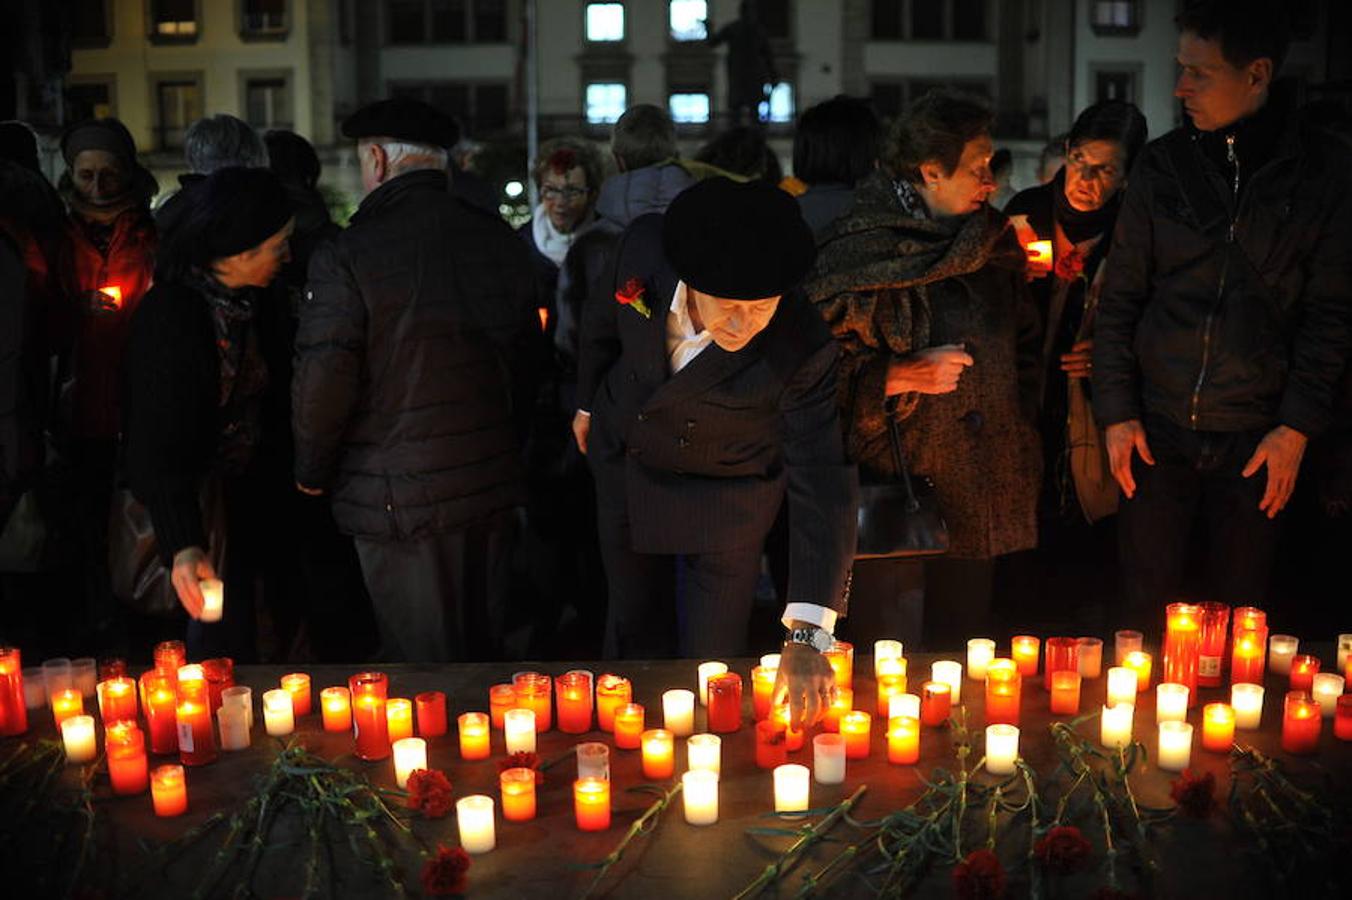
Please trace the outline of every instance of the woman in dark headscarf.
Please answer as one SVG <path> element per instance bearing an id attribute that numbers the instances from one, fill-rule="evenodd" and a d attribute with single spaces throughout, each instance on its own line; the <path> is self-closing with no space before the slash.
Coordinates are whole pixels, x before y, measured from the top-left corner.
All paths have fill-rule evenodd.
<path id="1" fill-rule="evenodd" d="M 853 577 L 851 638 L 901 637 L 948 649 L 988 628 L 993 558 L 1036 544 L 1035 504 L 1040 466 L 1033 416 L 1038 322 L 1025 284 L 1024 257 L 1006 218 L 986 203 L 996 186 L 988 165 L 992 154 L 989 109 L 976 99 L 949 92 L 933 92 L 920 99 L 893 128 L 881 159 L 885 168 L 859 183 L 852 208 L 820 241 L 815 273 L 805 288 L 841 343 L 840 408 L 849 448 L 865 479 L 897 480 L 888 420 L 899 422 L 902 447 L 912 472 L 931 477 L 951 535 L 948 555 L 922 564 L 900 560 L 856 561 Z M 923 637 L 915 623 L 923 595 Z"/>
<path id="2" fill-rule="evenodd" d="M 185 216 L 160 254 L 155 283 L 134 316 L 128 346 L 124 395 L 126 475 L 134 496 L 148 509 L 162 561 L 169 569 L 178 600 L 192 618 L 188 632 L 189 654 L 195 658 L 224 655 L 247 661 L 254 653 L 253 601 L 247 547 L 255 510 L 244 508 L 257 493 L 248 481 L 256 476 L 253 464 L 262 435 L 264 393 L 270 384 L 260 331 L 261 304 L 277 298 L 265 290 L 289 257 L 288 241 L 294 222 L 284 186 L 266 169 L 226 168 L 188 188 Z M 201 508 L 202 485 L 211 477 L 220 477 L 226 529 L 210 538 L 225 541 L 228 593 L 222 624 L 204 626 L 199 620 L 203 602 L 199 580 L 219 576 L 209 559 L 209 536 L 204 521 L 213 511 Z"/>

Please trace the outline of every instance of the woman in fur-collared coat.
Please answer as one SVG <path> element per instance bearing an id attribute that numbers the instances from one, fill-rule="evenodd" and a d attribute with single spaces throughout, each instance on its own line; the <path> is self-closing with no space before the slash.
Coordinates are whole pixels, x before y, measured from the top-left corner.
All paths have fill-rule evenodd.
<path id="1" fill-rule="evenodd" d="M 860 467 L 862 480 L 895 480 L 887 416 L 899 421 L 902 447 L 912 472 L 931 478 L 951 536 L 949 554 L 922 564 L 904 560 L 857 561 L 853 575 L 851 611 L 854 641 L 880 636 L 920 639 L 928 648 L 954 649 L 964 638 L 989 630 L 992 558 L 1036 545 L 1036 502 L 1042 465 L 1034 423 L 1040 326 L 1026 286 L 1024 255 L 1006 218 L 985 202 L 996 187 L 990 172 L 989 112 L 978 101 L 950 93 L 933 93 L 920 101 L 894 129 L 884 158 L 885 168 L 860 184 L 853 208 L 820 240 L 818 261 L 806 290 L 844 350 L 838 398 L 849 451 Z M 923 597 L 923 632 L 917 622 Z"/>

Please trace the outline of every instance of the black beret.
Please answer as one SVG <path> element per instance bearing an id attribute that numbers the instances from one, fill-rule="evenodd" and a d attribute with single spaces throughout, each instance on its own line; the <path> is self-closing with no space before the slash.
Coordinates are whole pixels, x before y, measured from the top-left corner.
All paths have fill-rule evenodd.
<path id="1" fill-rule="evenodd" d="M 185 239 L 193 243 L 194 262 L 201 265 L 255 248 L 281 230 L 294 215 L 290 201 L 281 180 L 269 169 L 229 167 L 218 170 L 203 180 L 191 183 L 183 189 L 190 207 L 188 225 L 184 231 Z"/>
<path id="2" fill-rule="evenodd" d="M 667 258 L 681 280 L 702 293 L 723 299 L 754 300 L 786 293 L 804 279 L 815 259 L 815 243 L 794 199 L 780 189 L 762 180 L 739 183 L 724 177 L 708 178 L 681 192 L 670 204 L 663 219 L 663 243 Z"/>
<path id="3" fill-rule="evenodd" d="M 454 118 L 427 104 L 413 99 L 396 97 L 375 102 L 359 109 L 343 122 L 342 133 L 349 138 L 384 137 L 449 149 L 460 141 L 460 130 Z"/>

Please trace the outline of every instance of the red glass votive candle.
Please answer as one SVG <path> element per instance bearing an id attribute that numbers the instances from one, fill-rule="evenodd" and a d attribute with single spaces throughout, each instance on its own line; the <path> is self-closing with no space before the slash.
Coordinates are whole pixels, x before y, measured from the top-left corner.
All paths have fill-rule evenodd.
<path id="1" fill-rule="evenodd" d="M 1202 615 L 1199 660 L 1198 685 L 1204 687 L 1219 687 L 1222 682 L 1222 667 L 1230 616 L 1230 606 L 1217 602 L 1205 602 L 1201 604 Z"/>
<path id="2" fill-rule="evenodd" d="M 536 672 L 523 672 L 514 676 L 513 683 L 518 707 L 532 709 L 535 713 L 536 733 L 548 731 L 552 728 L 552 679 L 547 675 Z"/>
<path id="3" fill-rule="evenodd" d="M 132 722 L 118 721 L 107 727 L 105 735 L 105 744 L 109 776 L 114 794 L 123 796 L 143 793 L 147 790 L 149 782 L 148 762 L 143 732 Z"/>
<path id="4" fill-rule="evenodd" d="M 1334 724 L 1334 733 L 1339 740 L 1352 741 L 1352 693 L 1346 693 L 1338 698 L 1335 711 Z"/>
<path id="5" fill-rule="evenodd" d="M 851 688 L 838 688 L 836 698 L 825 712 L 821 724 L 822 730 L 829 732 L 838 732 L 840 717 L 853 709 L 853 692 Z"/>
<path id="6" fill-rule="evenodd" d="M 590 675 L 585 672 L 575 671 L 558 676 L 555 680 L 556 699 L 558 710 L 558 727 L 561 732 L 571 734 L 582 734 L 591 730 L 592 710 L 592 688 Z"/>
<path id="7" fill-rule="evenodd" d="M 311 679 L 309 675 L 304 673 L 291 673 L 281 677 L 279 686 L 290 694 L 292 702 L 293 717 L 309 715 L 312 709 L 312 694 Z"/>
<path id="8" fill-rule="evenodd" d="M 741 721 L 742 678 L 738 673 L 728 672 L 711 677 L 708 681 L 708 701 L 707 718 L 709 731 L 713 733 L 731 733 L 740 729 Z"/>
<path id="9" fill-rule="evenodd" d="M 163 641 L 155 646 L 153 653 L 153 662 L 156 669 L 176 678 L 178 669 L 187 664 L 185 644 L 179 640 Z"/>
<path id="10" fill-rule="evenodd" d="M 607 673 L 600 676 L 596 683 L 596 707 L 598 726 L 602 731 L 614 731 L 614 716 L 617 709 L 632 702 L 632 684 L 627 678 Z"/>
<path id="11" fill-rule="evenodd" d="M 837 687 L 852 688 L 853 664 L 853 645 L 845 641 L 837 641 L 823 653 L 833 670 Z"/>
<path id="12" fill-rule="evenodd" d="M 1320 658 L 1307 654 L 1300 654 L 1293 657 L 1291 661 L 1290 677 L 1290 690 L 1311 693 L 1313 689 L 1313 680 L 1315 675 L 1319 673 L 1321 665 Z"/>
<path id="13" fill-rule="evenodd" d="M 776 721 L 767 719 L 756 723 L 755 730 L 755 761 L 759 768 L 772 770 L 776 767 L 787 763 L 787 740 L 786 729 Z"/>
<path id="14" fill-rule="evenodd" d="M 183 814 L 187 809 L 187 797 L 185 771 L 183 765 L 161 765 L 154 770 L 151 781 L 153 807 L 157 817 L 171 817 Z"/>
<path id="15" fill-rule="evenodd" d="M 1188 708 L 1196 706 L 1200 658 L 1202 609 L 1199 605 L 1186 603 L 1173 603 L 1166 606 L 1166 629 L 1163 650 L 1162 680 L 1171 683 L 1184 684 L 1188 689 Z"/>
<path id="16" fill-rule="evenodd" d="M 921 720 L 924 725 L 931 727 L 939 727 L 946 723 L 951 713 L 951 688 L 947 683 L 941 682 L 927 681 L 921 687 Z"/>
<path id="17" fill-rule="evenodd" d="M 234 686 L 233 668 L 234 663 L 232 658 L 221 657 L 206 660 L 201 663 L 203 675 L 207 683 L 211 713 L 214 717 L 216 712 L 221 706 L 222 691 L 228 687 Z"/>
<path id="18" fill-rule="evenodd" d="M 782 728 L 785 734 L 785 745 L 788 752 L 795 752 L 803 746 L 805 738 L 805 729 L 801 727 L 795 730 L 790 727 L 791 711 L 789 705 L 781 705 L 774 708 L 769 719 Z"/>
<path id="19" fill-rule="evenodd" d="M 474 760 L 487 759 L 490 755 L 490 717 L 480 712 L 468 712 L 458 716 L 458 730 L 461 757 L 466 760 Z"/>
<path id="20" fill-rule="evenodd" d="M 490 719 L 492 728 L 499 730 L 504 729 L 504 716 L 506 711 L 517 707 L 515 689 L 512 684 L 498 684 L 490 687 L 489 693 Z"/>
<path id="21" fill-rule="evenodd" d="M 756 666 L 751 671 L 751 677 L 753 685 L 753 713 L 756 721 L 762 721 L 769 717 L 772 703 L 771 703 L 778 670 L 762 666 Z"/>
<path id="22" fill-rule="evenodd" d="M 1025 677 L 1035 677 L 1038 671 L 1040 646 L 1040 640 L 1037 636 L 1025 635 L 1013 636 L 1011 643 L 1011 656 L 1016 664 L 1021 675 Z"/>
<path id="23" fill-rule="evenodd" d="M 575 815 L 577 826 L 581 831 L 603 831 L 609 829 L 611 822 L 610 782 L 607 780 L 592 776 L 577 779 L 574 783 L 574 793 Z"/>
<path id="24" fill-rule="evenodd" d="M 137 719 L 137 689 L 135 680 L 125 676 L 115 676 L 98 683 L 96 690 L 101 718 L 105 726 L 118 721 L 130 721 L 134 723 Z"/>
<path id="25" fill-rule="evenodd" d="M 846 759 L 864 759 L 869 756 L 871 732 L 871 716 L 866 712 L 856 710 L 843 715 L 840 720 L 840 734 L 845 738 Z"/>
<path id="26" fill-rule="evenodd" d="M 349 678 L 356 756 L 367 761 L 387 759 L 391 754 L 386 707 L 388 692 L 388 676 L 379 672 L 363 672 Z"/>
<path id="27" fill-rule="evenodd" d="M 125 659 L 114 657 L 101 659 L 97 664 L 98 681 L 105 681 L 114 678 L 128 676 L 128 669 Z"/>
<path id="28" fill-rule="evenodd" d="M 615 710 L 613 721 L 615 746 L 620 749 L 639 749 L 641 745 L 641 736 L 644 730 L 645 711 L 643 705 L 630 703 Z"/>
<path id="29" fill-rule="evenodd" d="M 987 666 L 985 696 L 986 724 L 1003 724 L 1018 725 L 1020 720 L 1022 675 L 1013 659 L 999 658 L 991 661 Z"/>
<path id="30" fill-rule="evenodd" d="M 141 676 L 140 684 L 150 741 L 150 751 L 155 754 L 169 754 L 178 752 L 178 742 L 176 716 L 176 701 L 174 676 L 153 668 Z"/>
<path id="31" fill-rule="evenodd" d="M 214 761 L 218 754 L 213 730 L 209 691 L 206 678 L 181 680 L 178 685 L 178 698 L 176 708 L 176 720 L 180 760 L 185 767 L 203 765 Z"/>
<path id="32" fill-rule="evenodd" d="M 909 716 L 900 716 L 889 719 L 887 736 L 888 756 L 889 763 L 904 765 L 913 765 L 919 762 L 919 746 L 920 720 Z"/>
<path id="33" fill-rule="evenodd" d="M 1322 715 L 1319 703 L 1303 691 L 1290 691 L 1285 698 L 1281 745 L 1285 752 L 1302 755 L 1311 754 L 1316 751 L 1322 724 Z"/>
<path id="34" fill-rule="evenodd" d="M 1053 674 L 1058 671 L 1078 671 L 1078 660 L 1079 642 L 1078 638 L 1066 637 L 1049 637 L 1046 643 L 1046 658 L 1044 668 L 1044 686 L 1046 690 L 1051 691 L 1053 687 Z"/>
<path id="35" fill-rule="evenodd" d="M 1262 684 L 1265 669 L 1267 638 L 1267 629 L 1265 625 L 1259 628 L 1241 628 L 1237 618 L 1232 646 L 1230 679 L 1232 684 L 1243 683 Z"/>
<path id="36" fill-rule="evenodd" d="M 1058 670 L 1052 674 L 1051 685 L 1050 710 L 1053 715 L 1077 715 L 1080 707 L 1081 681 L 1081 676 L 1077 668 L 1076 670 Z"/>
<path id="37" fill-rule="evenodd" d="M 417 730 L 420 737 L 427 738 L 438 737 L 446 734 L 448 730 L 447 702 L 445 693 L 440 691 L 428 691 L 417 694 L 414 699 L 416 708 Z"/>
<path id="38" fill-rule="evenodd" d="M 332 686 L 322 689 L 321 694 L 321 707 L 323 728 L 327 732 L 341 733 L 350 730 L 352 726 L 351 701 L 349 688 L 341 686 Z"/>
<path id="39" fill-rule="evenodd" d="M 0 735 L 9 736 L 21 734 L 27 730 L 28 726 L 27 708 L 24 693 L 21 653 L 17 647 L 0 646 Z"/>

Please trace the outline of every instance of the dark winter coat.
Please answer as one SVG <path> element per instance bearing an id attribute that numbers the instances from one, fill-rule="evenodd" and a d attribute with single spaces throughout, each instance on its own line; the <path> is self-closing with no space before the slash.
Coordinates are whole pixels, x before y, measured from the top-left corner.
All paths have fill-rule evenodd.
<path id="1" fill-rule="evenodd" d="M 523 502 L 519 416 L 529 414 L 534 368 L 540 350 L 535 288 L 527 249 L 502 220 L 467 205 L 449 194 L 445 172 L 426 170 L 402 174 L 368 194 L 344 233 L 315 252 L 301 309 L 293 390 L 296 478 L 303 485 L 328 489 L 339 529 L 358 537 L 399 540 L 456 530 Z"/>
<path id="2" fill-rule="evenodd" d="M 1025 282 L 1023 253 L 1004 215 L 986 206 L 964 219 L 958 228 L 905 213 L 887 176 L 878 172 L 859 184 L 854 208 L 820 241 L 817 262 L 805 290 L 840 343 L 843 353 L 838 399 L 849 452 L 860 466 L 861 478 L 895 479 L 884 394 L 888 368 L 893 359 L 936 345 L 961 343 L 976 362 L 963 373 L 956 391 L 943 395 L 902 394 L 896 404 L 904 451 L 912 471 L 932 478 L 950 533 L 950 555 L 962 558 L 988 558 L 1036 546 L 1036 505 L 1041 467 L 1039 443 L 1034 425 L 1040 330 Z"/>

